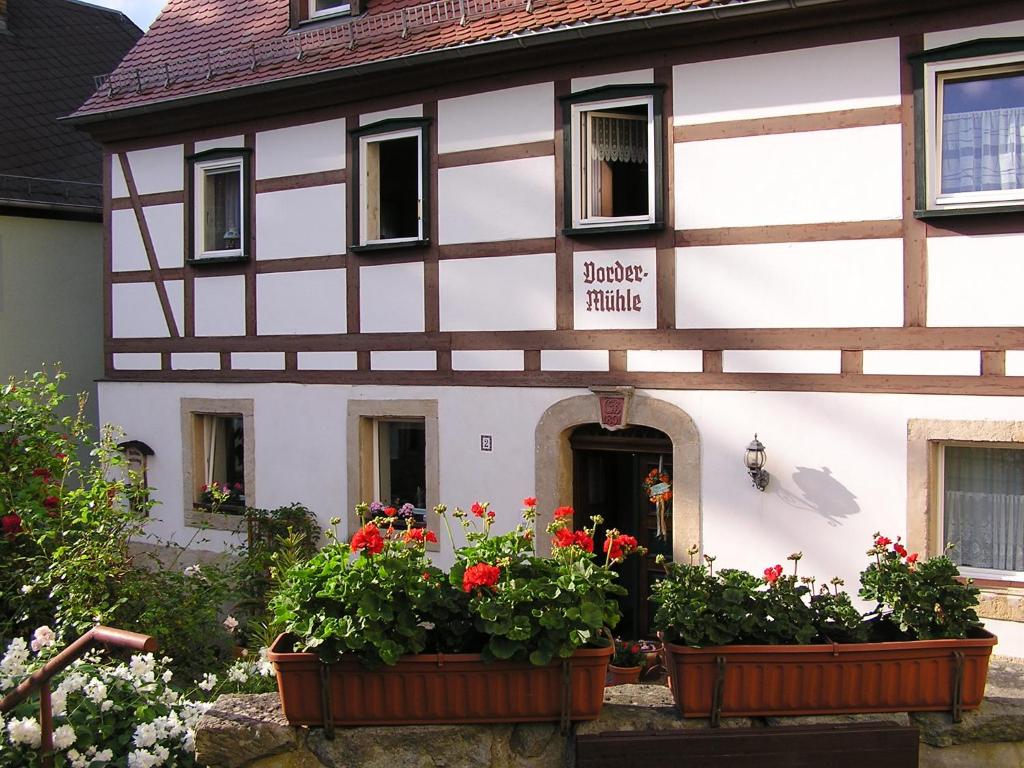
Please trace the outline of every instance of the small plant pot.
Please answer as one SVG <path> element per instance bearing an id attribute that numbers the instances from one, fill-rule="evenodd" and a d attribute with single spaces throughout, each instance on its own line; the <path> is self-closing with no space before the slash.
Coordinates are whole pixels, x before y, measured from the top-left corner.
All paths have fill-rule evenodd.
<path id="1" fill-rule="evenodd" d="M 606 687 L 625 684 L 635 684 L 639 682 L 640 675 L 642 670 L 642 666 L 622 667 L 609 664 L 606 680 Z"/>

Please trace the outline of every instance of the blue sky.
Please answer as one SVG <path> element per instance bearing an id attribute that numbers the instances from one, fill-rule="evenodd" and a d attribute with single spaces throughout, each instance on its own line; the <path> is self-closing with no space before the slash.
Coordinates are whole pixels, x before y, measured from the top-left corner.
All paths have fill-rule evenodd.
<path id="1" fill-rule="evenodd" d="M 146 30 L 158 14 L 167 0 L 86 0 L 92 4 L 115 9 L 125 13 L 141 29 Z"/>

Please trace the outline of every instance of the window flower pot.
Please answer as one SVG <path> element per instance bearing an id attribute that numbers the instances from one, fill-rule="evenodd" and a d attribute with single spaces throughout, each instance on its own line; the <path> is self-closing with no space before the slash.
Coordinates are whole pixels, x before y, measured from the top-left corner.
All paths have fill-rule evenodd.
<path id="1" fill-rule="evenodd" d="M 606 686 L 612 686 L 626 684 L 634 684 L 638 683 L 642 669 L 640 665 L 628 667 L 622 667 L 614 665 L 609 665 L 607 675 Z"/>
<path id="2" fill-rule="evenodd" d="M 315 653 L 293 651 L 290 636 L 281 634 L 273 643 L 268 656 L 275 666 L 284 715 L 290 725 L 335 726 L 563 721 L 595 720 L 600 715 L 607 666 L 614 648 L 580 648 L 569 659 L 541 667 L 525 662 L 484 662 L 480 654 L 424 654 L 402 657 L 394 667 L 382 666 L 369 671 L 351 657 L 330 665 L 322 664 Z"/>
<path id="3" fill-rule="evenodd" d="M 665 642 L 665 654 L 673 697 L 683 717 L 711 717 L 714 723 L 719 717 L 923 711 L 951 711 L 957 720 L 961 709 L 976 709 L 983 698 L 990 654 L 997 641 L 992 634 L 979 630 L 976 636 L 967 639 L 816 645 L 741 645 L 695 648 Z"/>

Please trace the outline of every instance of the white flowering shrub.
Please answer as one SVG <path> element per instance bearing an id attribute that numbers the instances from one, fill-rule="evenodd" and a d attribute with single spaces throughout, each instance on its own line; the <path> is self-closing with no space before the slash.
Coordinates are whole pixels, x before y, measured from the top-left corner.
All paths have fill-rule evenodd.
<path id="1" fill-rule="evenodd" d="M 56 763 L 59 768 L 100 768 L 111 765 L 120 768 L 148 768 L 155 766 L 194 767 L 194 738 L 197 721 L 216 697 L 223 693 L 274 690 L 273 671 L 264 651 L 259 657 L 239 659 L 221 675 L 208 673 L 196 684 L 177 687 L 168 657 L 156 658 L 153 654 L 133 655 L 128 662 L 117 662 L 94 652 L 73 663 L 50 682 Z M 38 698 L 34 696 L 0 717 L 0 768 L 32 768 L 39 765 L 38 750 L 42 737 L 38 716 Z M 11 642 L 0 662 L 0 697 L 4 696 L 57 653 L 52 630 L 41 626 L 30 641 L 18 638 Z"/>

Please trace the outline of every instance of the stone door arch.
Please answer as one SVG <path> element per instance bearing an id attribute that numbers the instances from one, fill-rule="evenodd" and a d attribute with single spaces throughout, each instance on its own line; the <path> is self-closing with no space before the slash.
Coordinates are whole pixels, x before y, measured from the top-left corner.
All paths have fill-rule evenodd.
<path id="1" fill-rule="evenodd" d="M 675 406 L 652 397 L 633 395 L 629 407 L 628 424 L 656 428 L 668 435 L 672 442 L 673 470 L 673 558 L 678 562 L 687 562 L 687 549 L 695 544 L 702 549 L 700 502 L 700 439 L 695 423 L 687 413 Z M 549 407 L 539 420 L 535 433 L 535 484 L 538 507 L 537 531 L 543 531 L 552 520 L 553 510 L 559 506 L 572 504 L 572 452 L 569 440 L 572 429 L 583 424 L 600 423 L 599 398 L 595 393 L 564 399 Z M 548 551 L 550 546 L 549 536 L 538 535 L 538 550 Z"/>

